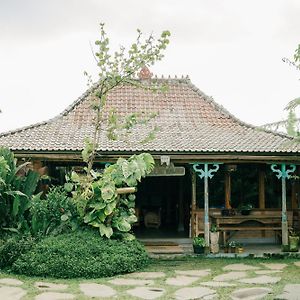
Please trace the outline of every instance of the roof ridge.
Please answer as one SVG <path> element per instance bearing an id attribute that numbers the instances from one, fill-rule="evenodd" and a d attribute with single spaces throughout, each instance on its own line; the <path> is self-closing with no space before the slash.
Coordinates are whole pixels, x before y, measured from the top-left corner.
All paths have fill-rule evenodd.
<path id="1" fill-rule="evenodd" d="M 236 122 L 242 126 L 244 126 L 253 129 L 266 132 L 266 133 L 270 133 L 276 136 L 281 136 L 279 137 L 287 138 L 291 140 L 295 140 L 295 138 L 286 134 L 277 132 L 267 129 L 251 124 L 248 123 L 241 120 L 231 113 L 225 108 L 214 100 L 212 96 L 208 96 L 190 81 L 189 80 L 189 84 L 192 89 L 199 95 L 203 97 L 215 107 L 218 111 L 231 118 Z"/>

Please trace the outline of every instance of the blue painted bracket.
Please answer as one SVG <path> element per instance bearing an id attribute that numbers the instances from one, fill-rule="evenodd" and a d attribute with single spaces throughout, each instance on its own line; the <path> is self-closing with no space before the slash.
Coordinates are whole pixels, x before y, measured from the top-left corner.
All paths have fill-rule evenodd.
<path id="1" fill-rule="evenodd" d="M 284 179 L 289 179 L 291 178 L 291 174 L 296 171 L 296 165 L 292 164 L 289 164 L 290 169 L 287 169 L 286 164 L 279 164 L 281 165 L 281 169 L 279 169 L 278 164 L 272 164 L 271 166 L 271 170 L 275 173 L 277 173 L 276 176 L 279 179 L 283 178 Z"/>
<path id="2" fill-rule="evenodd" d="M 213 173 L 216 173 L 219 169 L 221 163 L 196 163 L 192 164 L 194 170 L 201 179 L 204 178 L 208 178 L 212 179 L 214 175 Z M 209 165 L 213 165 L 211 166 L 215 167 L 209 170 Z M 200 167 L 202 166 L 200 165 L 204 165 L 204 169 Z"/>

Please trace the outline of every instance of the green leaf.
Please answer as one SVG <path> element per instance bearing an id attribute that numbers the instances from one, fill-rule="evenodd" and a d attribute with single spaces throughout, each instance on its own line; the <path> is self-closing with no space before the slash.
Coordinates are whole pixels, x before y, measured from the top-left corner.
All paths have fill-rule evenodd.
<path id="1" fill-rule="evenodd" d="M 105 237 L 109 238 L 111 237 L 113 233 L 113 229 L 111 227 L 107 226 L 106 226 L 103 224 L 99 224 L 99 231 L 101 236 L 107 236 Z"/>
<path id="2" fill-rule="evenodd" d="M 64 184 L 64 188 L 66 192 L 71 192 L 73 189 L 74 185 L 71 183 L 69 182 Z"/>
<path id="3" fill-rule="evenodd" d="M 96 202 L 98 203 L 93 203 L 89 205 L 90 208 L 94 208 L 96 210 L 100 210 L 106 207 L 107 204 L 103 202 Z"/>
<path id="4" fill-rule="evenodd" d="M 66 221 L 70 218 L 69 217 L 67 214 L 63 214 L 61 217 L 61 221 L 65 222 Z"/>
<path id="5" fill-rule="evenodd" d="M 115 187 L 112 183 L 111 185 L 108 185 L 101 188 L 101 196 L 103 199 L 103 200 L 107 201 L 112 199 L 115 195 Z"/>
<path id="6" fill-rule="evenodd" d="M 107 214 L 107 216 L 109 215 L 113 212 L 116 207 L 116 202 L 112 202 L 107 204 L 104 212 L 106 216 Z"/>
<path id="7" fill-rule="evenodd" d="M 97 215 L 92 212 L 87 213 L 84 217 L 84 221 L 85 223 L 89 223 L 91 222 L 97 218 Z"/>
<path id="8" fill-rule="evenodd" d="M 74 182 L 80 182 L 80 178 L 78 174 L 76 172 L 72 171 L 71 176 L 71 180 Z"/>
<path id="9" fill-rule="evenodd" d="M 12 213 L 14 217 L 16 217 L 19 211 L 20 202 L 20 198 L 19 197 L 15 197 L 13 202 L 13 206 Z"/>
<path id="10" fill-rule="evenodd" d="M 130 231 L 131 227 L 130 223 L 129 223 L 123 218 L 121 219 L 120 217 L 116 223 L 116 227 L 119 231 L 123 232 L 127 232 Z"/>

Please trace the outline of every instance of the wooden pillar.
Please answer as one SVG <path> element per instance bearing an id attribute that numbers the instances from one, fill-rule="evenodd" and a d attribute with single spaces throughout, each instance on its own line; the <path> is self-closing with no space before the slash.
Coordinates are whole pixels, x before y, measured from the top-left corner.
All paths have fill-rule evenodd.
<path id="1" fill-rule="evenodd" d="M 196 198 L 196 174 L 192 169 L 191 174 L 191 205 L 190 224 L 189 237 L 195 237 L 197 233 L 197 229 L 198 223 L 196 212 L 197 205 Z"/>
<path id="2" fill-rule="evenodd" d="M 288 223 L 287 216 L 286 197 L 286 177 L 283 175 L 282 177 L 281 175 L 282 189 L 282 245 L 285 247 L 289 246 L 288 245 Z M 284 174 L 286 174 L 286 166 L 287 165 L 283 164 L 281 166 L 281 173 Z"/>
<path id="3" fill-rule="evenodd" d="M 192 187 L 192 197 L 191 201 L 192 205 L 192 211 L 195 211 L 197 206 L 196 197 L 196 173 L 192 171 L 191 173 Z"/>
<path id="4" fill-rule="evenodd" d="M 209 199 L 208 180 L 208 176 L 205 176 L 204 179 L 204 235 L 206 243 L 206 245 L 208 245 L 210 244 L 209 235 L 210 224 L 209 223 Z M 206 162 L 204 165 L 204 170 L 205 174 L 208 174 L 208 165 Z"/>
<path id="5" fill-rule="evenodd" d="M 231 173 L 228 171 L 226 171 L 225 174 L 225 208 L 227 209 L 231 209 L 231 203 L 230 205 L 231 195 Z"/>
<path id="6" fill-rule="evenodd" d="M 183 190 L 184 186 L 183 177 L 182 177 L 180 178 L 179 179 L 179 189 L 180 189 L 179 193 L 178 214 L 179 218 L 178 219 L 178 232 L 183 232 L 184 230 L 184 215 L 183 194 L 184 196 Z"/>
<path id="7" fill-rule="evenodd" d="M 265 171 L 262 169 L 260 169 L 259 172 L 259 208 L 261 209 L 265 209 Z"/>

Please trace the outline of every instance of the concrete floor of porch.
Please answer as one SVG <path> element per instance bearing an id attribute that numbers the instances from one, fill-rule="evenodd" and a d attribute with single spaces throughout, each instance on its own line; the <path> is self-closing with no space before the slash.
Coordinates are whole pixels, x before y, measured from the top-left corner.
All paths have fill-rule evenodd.
<path id="1" fill-rule="evenodd" d="M 195 255 L 193 251 L 192 243 L 192 239 L 188 238 L 140 238 L 139 240 L 144 244 L 147 250 L 151 257 L 157 258 L 162 257 L 176 256 Z M 236 258 L 251 257 L 255 258 L 280 257 L 300 257 L 300 252 L 282 252 L 281 245 L 272 243 L 244 243 L 243 245 L 244 251 L 241 253 L 224 253 L 224 249 L 220 246 L 220 252 L 216 254 L 205 254 L 206 257 L 215 258 L 219 257 L 230 258 Z"/>

